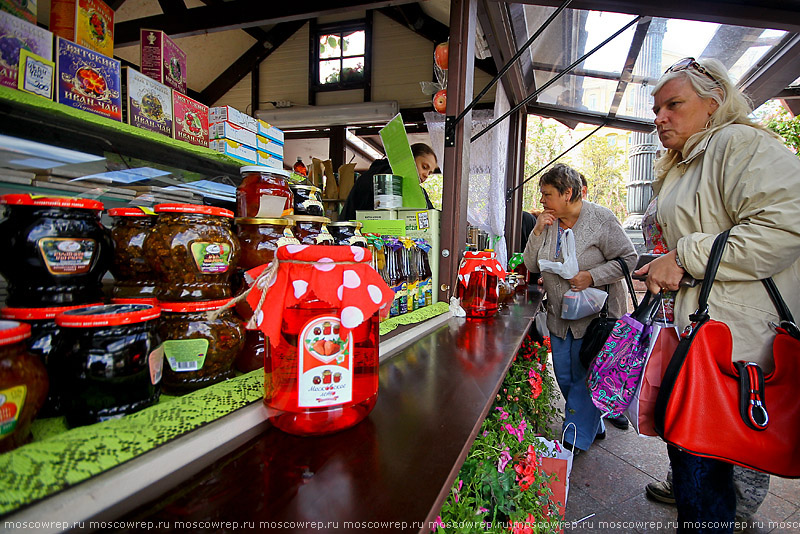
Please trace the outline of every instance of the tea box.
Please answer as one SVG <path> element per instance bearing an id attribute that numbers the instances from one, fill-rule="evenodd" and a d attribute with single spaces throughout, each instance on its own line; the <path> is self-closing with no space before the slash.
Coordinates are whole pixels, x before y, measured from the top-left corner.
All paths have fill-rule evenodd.
<path id="1" fill-rule="evenodd" d="M 10 13 L 18 17 L 22 18 L 31 23 L 36 24 L 37 18 L 37 0 L 0 0 L 0 10 L 6 12 Z"/>
<path id="2" fill-rule="evenodd" d="M 18 70 L 20 51 L 27 50 L 47 60 L 52 60 L 53 34 L 46 30 L 19 18 L 4 11 L 0 11 L 0 85 L 11 87 L 16 89 L 18 85 Z"/>
<path id="3" fill-rule="evenodd" d="M 283 169 L 283 159 L 266 152 L 258 150 L 257 153 L 257 164 L 278 169 Z"/>
<path id="4" fill-rule="evenodd" d="M 122 120 L 122 108 L 120 84 L 121 78 L 121 62 L 58 36 L 56 47 L 56 68 L 57 82 L 56 101 L 69 106 L 120 121 Z"/>
<path id="5" fill-rule="evenodd" d="M 144 129 L 160 133 L 172 138 L 173 130 L 173 120 L 172 89 L 146 76 L 130 67 L 124 67 L 123 102 L 123 121 L 131 125 Z"/>
<path id="6" fill-rule="evenodd" d="M 185 141 L 192 144 L 207 147 L 209 146 L 209 108 L 203 104 L 192 99 L 177 91 L 173 91 L 173 115 L 174 119 L 173 130 L 173 138 Z"/>
<path id="7" fill-rule="evenodd" d="M 281 145 L 284 145 L 285 139 L 284 132 L 276 127 L 262 120 L 257 119 L 257 126 L 258 124 L 257 133 L 260 135 L 268 138 L 273 140 Z"/>
<path id="8" fill-rule="evenodd" d="M 255 164 L 257 160 L 257 151 L 254 149 L 240 143 L 226 139 L 218 139 L 210 142 L 208 147 L 213 150 L 222 153 L 246 163 Z"/>
<path id="9" fill-rule="evenodd" d="M 50 30 L 56 35 L 72 41 L 81 46 L 87 47 L 108 57 L 113 57 L 114 10 L 101 0 L 51 0 L 50 17 Z"/>
<path id="10" fill-rule="evenodd" d="M 258 128 L 257 119 L 254 118 L 228 105 L 213 107 L 210 110 L 210 123 L 216 123 L 226 121 L 250 131 L 257 132 Z"/>
<path id="11" fill-rule="evenodd" d="M 252 147 L 256 147 L 257 139 L 256 133 L 233 123 L 225 121 L 215 123 L 210 125 L 210 139 L 226 139 Z"/>
<path id="12" fill-rule="evenodd" d="M 182 93 L 186 93 L 187 85 L 187 56 L 167 34 L 159 30 L 141 29 L 141 73 Z"/>
<path id="13" fill-rule="evenodd" d="M 283 145 L 269 138 L 257 134 L 255 147 L 260 151 L 266 152 L 273 155 L 283 161 L 284 149 Z"/>

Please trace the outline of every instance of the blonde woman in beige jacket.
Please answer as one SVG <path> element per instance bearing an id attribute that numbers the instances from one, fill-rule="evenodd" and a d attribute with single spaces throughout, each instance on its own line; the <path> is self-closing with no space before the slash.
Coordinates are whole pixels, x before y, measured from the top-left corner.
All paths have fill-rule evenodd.
<path id="1" fill-rule="evenodd" d="M 650 291 L 679 290 L 675 299 L 675 324 L 682 330 L 689 322 L 688 316 L 697 309 L 699 288 L 678 288 L 683 274 L 702 279 L 715 235 L 730 228 L 730 235 L 709 300 L 710 317 L 728 323 L 733 336 L 733 360 L 744 359 L 757 362 L 767 374 L 772 369 L 771 344 L 775 334 L 769 327 L 771 321 L 779 322 L 777 314 L 760 280 L 772 276 L 795 318 L 800 312 L 800 160 L 778 140 L 776 135 L 748 119 L 750 107 L 719 61 L 683 59 L 668 69 L 653 90 L 655 121 L 660 139 L 667 151 L 656 163 L 655 199 L 656 219 L 669 252 L 640 270 Z M 698 456 L 667 446 L 673 470 L 673 487 L 680 521 L 734 521 L 736 499 L 732 482 L 732 465 Z M 695 532 L 690 527 L 679 532 Z M 732 532 L 729 528 L 713 532 Z"/>
<path id="2" fill-rule="evenodd" d="M 589 287 L 609 288 L 609 314 L 619 317 L 626 312 L 626 292 L 621 267 L 613 260 L 621 256 L 632 270 L 637 257 L 632 244 L 614 215 L 609 209 L 582 199 L 582 185 L 579 173 L 564 164 L 557 164 L 540 177 L 541 200 L 544 210 L 538 217 L 524 252 L 524 260 L 529 272 L 539 272 L 539 260 L 563 261 L 562 238 L 564 230 L 572 228 L 575 239 L 576 251 L 580 272 L 572 279 L 566 280 L 555 274 L 545 272 L 541 274 L 547 299 L 547 325 L 550 332 L 554 372 L 566 404 L 564 427 L 573 422 L 577 430 L 577 439 L 568 431 L 566 437 L 570 448 L 577 452 L 588 450 L 596 436 L 602 438 L 604 430 L 600 418 L 600 411 L 592 404 L 586 384 L 587 371 L 580 362 L 579 353 L 583 337 L 590 322 L 597 314 L 576 320 L 566 320 L 561 318 L 563 296 L 568 290 L 581 291 Z"/>

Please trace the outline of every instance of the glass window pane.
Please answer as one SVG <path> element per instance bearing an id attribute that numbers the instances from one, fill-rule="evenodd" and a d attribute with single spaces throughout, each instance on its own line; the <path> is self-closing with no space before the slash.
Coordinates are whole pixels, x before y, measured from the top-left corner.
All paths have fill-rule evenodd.
<path id="1" fill-rule="evenodd" d="M 361 30 L 343 35 L 342 48 L 343 55 L 347 56 L 364 55 L 365 53 L 365 31 Z"/>
<path id="2" fill-rule="evenodd" d="M 338 83 L 340 80 L 340 60 L 320 61 L 319 76 L 319 83 L 322 84 Z"/>
<path id="3" fill-rule="evenodd" d="M 343 61 L 343 67 L 341 75 L 341 81 L 345 82 L 362 81 L 364 74 L 364 57 L 356 57 L 354 58 L 345 58 Z"/>
<path id="4" fill-rule="evenodd" d="M 329 35 L 321 35 L 319 42 L 319 57 L 324 58 L 341 57 L 340 40 L 340 36 L 336 34 L 331 34 Z"/>

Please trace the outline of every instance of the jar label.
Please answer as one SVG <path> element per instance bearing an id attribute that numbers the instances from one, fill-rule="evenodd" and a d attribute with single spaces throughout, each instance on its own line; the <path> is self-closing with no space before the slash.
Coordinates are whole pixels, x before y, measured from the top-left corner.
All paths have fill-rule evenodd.
<path id="1" fill-rule="evenodd" d="M 322 211 L 324 211 L 324 208 L 321 202 L 317 200 L 305 200 L 298 205 L 307 213 L 311 207 L 318 207 Z"/>
<path id="2" fill-rule="evenodd" d="M 283 236 L 277 240 L 277 245 L 278 247 L 286 245 L 293 244 L 299 245 L 301 243 L 295 237 L 290 228 L 286 227 L 283 231 Z"/>
<path id="3" fill-rule="evenodd" d="M 164 354 L 171 368 L 174 372 L 184 372 L 197 371 L 203 368 L 207 353 L 209 342 L 207 339 L 188 339 L 184 340 L 168 340 L 163 343 Z"/>
<path id="4" fill-rule="evenodd" d="M 191 246 L 192 255 L 200 272 L 206 274 L 217 274 L 226 272 L 229 268 L 231 245 L 226 243 L 204 242 L 193 242 Z"/>
<path id="5" fill-rule="evenodd" d="M 294 212 L 293 208 L 285 209 L 288 201 L 287 197 L 282 196 L 264 195 L 260 195 L 259 200 L 259 207 L 255 218 L 278 218 L 293 214 Z"/>
<path id="6" fill-rule="evenodd" d="M 96 241 L 92 239 L 58 238 L 42 238 L 37 242 L 46 266 L 52 275 L 66 275 L 83 274 L 89 272 L 96 245 Z"/>
<path id="7" fill-rule="evenodd" d="M 333 237 L 323 224 L 321 231 L 314 238 L 316 244 L 329 244 L 331 245 L 335 242 Z"/>
<path id="8" fill-rule="evenodd" d="M 151 383 L 154 385 L 158 384 L 161 380 L 162 376 L 164 356 L 164 345 L 162 344 L 150 353 L 148 361 L 151 379 Z"/>
<path id="9" fill-rule="evenodd" d="M 355 235 L 356 236 L 351 236 L 347 241 L 348 245 L 353 246 L 359 244 L 363 244 L 364 246 L 368 245 L 366 240 L 363 236 Z"/>
<path id="10" fill-rule="evenodd" d="M 352 359 L 353 351 L 353 338 L 351 332 L 345 342 L 339 338 L 340 320 L 333 316 L 318 316 L 305 324 L 299 337 L 298 356 L 298 406 L 306 408 L 333 406 L 344 404 L 352 401 L 353 379 Z"/>
<path id="11" fill-rule="evenodd" d="M 15 429 L 25 401 L 27 389 L 25 385 L 19 385 L 4 390 L 0 390 L 0 436 L 4 436 L 12 433 Z"/>

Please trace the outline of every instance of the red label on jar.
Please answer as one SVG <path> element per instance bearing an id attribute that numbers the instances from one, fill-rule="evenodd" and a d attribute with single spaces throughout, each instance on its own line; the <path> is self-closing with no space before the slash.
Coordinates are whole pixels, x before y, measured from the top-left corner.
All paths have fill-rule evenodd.
<path id="1" fill-rule="evenodd" d="M 46 266 L 51 274 L 58 275 L 83 274 L 89 272 L 96 245 L 95 239 L 57 238 L 42 238 L 37 242 Z"/>
<path id="2" fill-rule="evenodd" d="M 227 272 L 229 266 L 231 246 L 226 243 L 194 242 L 191 246 L 192 255 L 200 272 L 206 274 L 215 274 Z"/>
<path id="3" fill-rule="evenodd" d="M 26 385 L 21 385 L 0 391 L 0 436 L 4 436 L 12 433 L 15 429 L 24 404 L 27 390 Z"/>
<path id="4" fill-rule="evenodd" d="M 352 365 L 353 343 L 352 334 L 349 334 L 345 342 L 339 338 L 340 320 L 333 316 L 318 316 L 305 324 L 299 337 L 298 357 L 298 406 L 306 408 L 334 406 L 351 402 L 353 392 L 353 372 Z"/>

